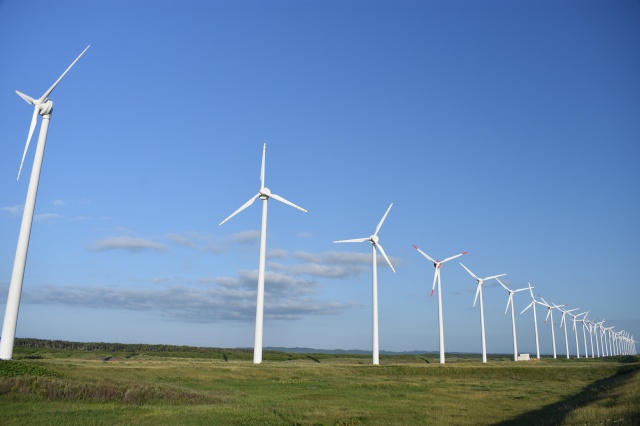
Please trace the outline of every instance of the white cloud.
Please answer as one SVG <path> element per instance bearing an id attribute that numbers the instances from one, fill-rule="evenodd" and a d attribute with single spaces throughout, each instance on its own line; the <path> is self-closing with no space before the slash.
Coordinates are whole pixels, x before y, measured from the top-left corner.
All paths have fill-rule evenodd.
<path id="1" fill-rule="evenodd" d="M 141 238 L 137 238 L 126 236 L 122 236 L 118 237 L 114 237 L 100 240 L 94 242 L 89 245 L 88 249 L 92 251 L 104 251 L 120 249 L 127 250 L 133 252 L 139 252 L 147 250 L 168 251 L 169 249 L 166 245 L 150 240 Z"/>
<path id="2" fill-rule="evenodd" d="M 24 208 L 24 204 L 19 204 L 21 205 L 17 205 L 5 207 L 0 208 L 0 210 L 5 211 L 13 215 L 18 216 L 22 215 Z"/>
<path id="3" fill-rule="evenodd" d="M 284 249 L 267 249 L 266 256 L 266 258 L 273 259 L 280 259 L 285 260 L 287 257 L 287 251 Z"/>
<path id="4" fill-rule="evenodd" d="M 173 233 L 165 234 L 165 238 L 171 242 L 186 247 L 195 249 L 196 245 L 192 236 L 181 234 Z"/>
<path id="5" fill-rule="evenodd" d="M 34 215 L 34 220 L 37 222 L 50 222 L 54 221 L 63 217 L 64 216 L 54 213 L 40 213 L 42 214 L 38 214 Z"/>
<path id="6" fill-rule="evenodd" d="M 256 242 L 260 239 L 260 231 L 254 230 L 248 230 L 250 231 L 245 231 L 231 235 L 231 239 L 235 242 L 245 244 Z"/>
<path id="7" fill-rule="evenodd" d="M 255 311 L 257 271 L 242 271 L 239 278 L 218 278 L 213 285 L 193 287 L 185 286 L 174 286 L 163 288 L 117 288 L 110 286 L 58 286 L 44 285 L 28 289 L 24 295 L 24 303 L 61 305 L 66 306 L 101 309 L 118 309 L 142 311 L 164 318 L 206 323 L 226 321 L 255 321 Z M 310 315 L 333 315 L 358 305 L 352 302 L 343 303 L 319 300 L 306 286 L 308 282 L 291 278 L 281 274 L 267 274 L 265 289 L 265 319 L 297 319 Z"/>
<path id="8" fill-rule="evenodd" d="M 271 269 L 297 275 L 308 275 L 329 278 L 343 278 L 353 274 L 356 270 L 359 272 L 365 269 L 363 268 L 350 268 L 343 265 L 325 265 L 317 263 L 312 263 L 293 265 L 285 265 L 271 261 L 267 266 Z"/>

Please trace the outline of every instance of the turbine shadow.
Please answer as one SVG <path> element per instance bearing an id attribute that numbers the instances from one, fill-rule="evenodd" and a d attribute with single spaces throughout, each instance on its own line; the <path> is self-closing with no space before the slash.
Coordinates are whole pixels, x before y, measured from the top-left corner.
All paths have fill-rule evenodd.
<path id="1" fill-rule="evenodd" d="M 615 374 L 607 378 L 596 381 L 586 386 L 578 393 L 556 403 L 548 405 L 536 410 L 525 413 L 513 419 L 494 424 L 497 426 L 533 425 L 537 426 L 558 425 L 565 424 L 566 417 L 574 410 L 590 404 L 607 397 L 609 391 L 619 387 L 627 383 L 640 373 L 640 365 L 635 357 L 630 356 L 629 359 L 618 359 L 618 361 L 631 364 L 621 366 Z M 629 422 L 623 424 L 640 424 L 640 413 L 634 413 L 633 419 L 624 419 Z"/>

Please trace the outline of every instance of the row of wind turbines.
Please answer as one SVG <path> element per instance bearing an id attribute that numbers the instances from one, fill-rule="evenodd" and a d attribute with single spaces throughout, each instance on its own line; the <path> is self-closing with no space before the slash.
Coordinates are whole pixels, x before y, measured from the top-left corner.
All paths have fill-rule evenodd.
<path id="1" fill-rule="evenodd" d="M 630 355 L 636 355 L 635 340 L 627 331 L 613 332 L 615 326 L 603 327 L 604 319 L 598 323 L 586 318 L 590 311 L 574 314 L 578 308 L 570 309 L 563 309 L 566 305 L 559 305 L 548 303 L 541 295 L 539 301 L 535 298 L 531 284 L 527 287 L 514 290 L 507 287 L 499 278 L 507 274 L 503 274 L 480 278 L 467 268 L 464 264 L 460 264 L 477 282 L 477 288 L 473 306 L 474 308 L 479 297 L 480 303 L 482 362 L 487 363 L 482 287 L 485 282 L 494 279 L 509 293 L 505 313 L 511 308 L 514 361 L 518 361 L 518 352 L 514 302 L 513 297 L 515 293 L 529 290 L 531 298 L 531 303 L 520 312 L 521 315 L 531 307 L 533 312 L 536 347 L 536 357 L 540 360 L 540 352 L 536 308 L 536 304 L 548 308 L 545 324 L 550 319 L 551 332 L 553 349 L 553 359 L 557 358 L 553 313 L 554 308 L 563 313 L 560 325 L 564 329 L 566 357 L 570 359 L 570 353 L 566 326 L 567 322 L 566 318 L 567 314 L 573 318 L 573 329 L 575 337 L 576 351 L 576 357 L 580 359 L 580 351 L 578 339 L 577 323 L 582 323 L 583 329 L 584 355 L 589 358 L 586 334 L 589 333 L 591 346 L 591 357 L 599 356 Z M 440 261 L 435 260 L 414 245 L 415 249 L 419 251 L 423 256 L 433 263 L 436 270 L 434 276 L 432 295 L 437 281 L 438 287 L 438 303 L 440 363 L 445 363 L 444 338 L 444 331 L 442 315 L 441 280 L 440 269 L 444 263 L 468 253 L 464 252 Z M 593 339 L 596 335 L 596 344 L 594 352 Z M 600 339 L 600 345 L 598 341 L 598 332 Z"/>
<path id="2" fill-rule="evenodd" d="M 539 304 L 548 308 L 547 320 L 550 315 L 551 320 L 554 355 L 556 359 L 555 333 L 553 327 L 553 310 L 558 308 L 562 313 L 561 327 L 564 324 L 567 359 L 569 356 L 569 351 L 565 317 L 567 313 L 573 317 L 573 327 L 576 338 L 576 352 L 579 359 L 578 339 L 576 322 L 582 322 L 584 328 L 588 327 L 591 336 L 595 333 L 596 325 L 601 328 L 602 347 L 607 349 L 602 353 L 608 355 L 629 354 L 635 351 L 634 341 L 628 333 L 623 332 L 613 333 L 613 327 L 606 328 L 602 326 L 604 320 L 596 324 L 586 319 L 587 312 L 572 314 L 576 309 L 564 310 L 558 305 L 547 303 L 543 298 L 539 301 L 535 299 L 531 286 L 515 290 L 509 289 L 499 278 L 507 274 L 496 275 L 480 278 L 467 268 L 463 263 L 459 264 L 477 281 L 477 288 L 473 306 L 475 306 L 479 298 L 481 325 L 482 361 L 487 363 L 482 286 L 485 282 L 494 279 L 509 293 L 505 313 L 511 308 L 514 356 L 514 361 L 518 361 L 518 354 L 514 303 L 513 298 L 515 293 L 529 290 L 533 301 L 521 313 L 530 308 L 533 310 L 537 353 L 538 360 L 540 355 L 536 311 L 535 305 Z M 263 147 L 260 180 L 260 191 L 219 224 L 222 225 L 234 216 L 251 205 L 259 198 L 263 201 L 258 276 L 258 284 L 256 310 L 256 323 L 254 347 L 254 363 L 258 364 L 262 362 L 262 349 L 264 302 L 266 243 L 267 214 L 268 200 L 271 198 L 307 213 L 303 208 L 271 192 L 265 185 L 265 169 L 266 143 Z M 376 227 L 373 234 L 368 237 L 333 241 L 336 243 L 354 243 L 369 242 L 372 247 L 372 303 L 373 323 L 372 327 L 373 337 L 372 364 L 379 365 L 378 301 L 377 254 L 378 249 L 394 273 L 396 271 L 380 243 L 379 232 L 393 205 L 391 203 Z M 437 283 L 438 301 L 439 337 L 440 363 L 445 363 L 444 328 L 442 311 L 441 268 L 444 263 L 462 256 L 469 252 L 464 252 L 439 261 L 434 259 L 414 245 L 415 249 L 434 265 L 435 270 L 431 295 L 433 295 Z M 585 336 L 585 354 L 588 355 Z M 596 346 L 600 357 L 600 346 Z M 606 340 L 609 346 L 604 346 Z"/>
<path id="3" fill-rule="evenodd" d="M 43 117 L 24 209 L 10 284 L 0 343 L 0 359 L 8 360 L 12 358 L 19 307 L 38 186 L 49 124 L 53 108 L 53 102 L 49 97 L 61 80 L 90 47 L 88 45 L 55 82 L 38 100 L 17 91 L 15 92 L 28 103 L 35 107 L 18 175 L 19 179 L 26 154 L 37 123 L 37 115 Z M 256 311 L 256 320 L 254 350 L 254 363 L 262 363 L 262 347 L 264 300 L 267 215 L 268 200 L 271 198 L 305 212 L 303 208 L 270 191 L 265 185 L 265 165 L 266 143 L 263 147 L 259 192 L 219 224 L 221 225 L 254 203 L 259 197 L 262 201 L 262 214 Z M 549 309 L 547 317 L 551 316 L 551 321 L 553 325 L 553 310 L 558 309 L 563 312 L 562 321 L 565 326 L 565 339 L 567 346 L 567 358 L 569 353 L 565 317 L 566 313 L 574 317 L 574 332 L 578 321 L 583 323 L 583 331 L 588 328 L 591 338 L 591 349 L 593 357 L 593 336 L 599 329 L 601 342 L 600 346 L 596 336 L 596 347 L 600 356 L 635 353 L 635 342 L 630 334 L 623 331 L 613 333 L 613 327 L 604 328 L 604 319 L 598 323 L 585 319 L 588 313 L 572 314 L 573 310 L 563 311 L 560 306 L 548 304 L 543 298 L 537 302 L 529 285 L 532 301 L 526 309 L 533 307 L 536 336 L 537 357 L 540 357 L 538 340 L 535 304 L 541 304 Z M 373 365 L 379 364 L 377 269 L 377 249 L 395 273 L 395 270 L 379 241 L 378 234 L 393 205 L 392 202 L 370 237 L 333 241 L 337 243 L 371 242 L 372 248 L 373 291 Z M 482 290 L 483 283 L 494 278 L 509 292 L 507 308 L 511 305 L 513 330 L 514 360 L 517 360 L 517 350 L 513 295 L 527 289 L 510 290 L 498 278 L 506 274 L 480 278 L 473 274 L 468 268 L 461 264 L 477 282 L 477 288 L 474 307 L 479 297 L 480 303 L 483 361 L 486 362 L 486 352 Z M 434 264 L 435 272 L 432 291 L 432 296 L 437 282 L 438 288 L 438 306 L 440 341 L 440 363 L 445 362 L 440 269 L 444 263 L 466 254 L 465 252 L 437 262 L 421 250 L 414 246 L 422 255 Z M 553 344 L 555 357 L 555 335 L 552 328 Z M 576 331 L 576 350 L 578 351 L 578 340 Z M 585 353 L 587 353 L 585 336 Z"/>

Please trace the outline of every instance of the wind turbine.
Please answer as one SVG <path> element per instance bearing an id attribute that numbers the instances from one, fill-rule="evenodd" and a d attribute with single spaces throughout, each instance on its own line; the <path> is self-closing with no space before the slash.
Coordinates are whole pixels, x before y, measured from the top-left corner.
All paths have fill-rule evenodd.
<path id="1" fill-rule="evenodd" d="M 487 277 L 482 279 L 478 277 L 470 271 L 467 267 L 460 263 L 463 268 L 477 281 L 477 289 L 475 298 L 473 306 L 475 307 L 476 302 L 479 294 L 480 298 L 480 303 L 481 325 L 482 354 L 482 362 L 485 363 L 487 362 L 486 353 L 486 344 L 484 322 L 483 302 L 482 293 L 482 284 L 486 281 L 492 279 L 501 277 L 507 274 L 503 274 Z"/>
<path id="2" fill-rule="evenodd" d="M 441 365 L 445 363 L 444 341 L 443 320 L 442 304 L 441 283 L 441 279 L 440 270 L 443 264 L 468 253 L 467 251 L 447 258 L 441 261 L 434 260 L 424 252 L 414 245 L 412 246 L 435 266 L 435 270 L 431 296 L 433 295 L 437 280 L 438 290 L 438 309 L 439 331 L 439 338 L 440 360 Z"/>
<path id="3" fill-rule="evenodd" d="M 27 255 L 39 181 L 49 124 L 53 108 L 53 102 L 49 97 L 55 88 L 67 73 L 86 51 L 91 46 L 87 46 L 55 82 L 39 99 L 35 99 L 18 91 L 15 92 L 29 104 L 35 106 L 17 178 L 19 179 L 28 148 L 37 123 L 37 116 L 41 114 L 42 120 L 32 170 L 25 203 L 9 290 L 0 344 L 0 359 L 8 360 L 12 358 L 16 327 Z"/>
<path id="4" fill-rule="evenodd" d="M 391 203 L 375 230 L 375 233 L 369 237 L 345 240 L 338 240 L 333 243 L 341 243 L 362 242 L 369 241 L 372 246 L 372 260 L 373 278 L 372 282 L 373 290 L 373 354 L 372 365 L 379 365 L 379 351 L 378 328 L 378 308 L 377 285 L 377 247 L 395 274 L 395 270 L 381 245 L 379 243 L 378 233 L 390 210 L 394 203 Z"/>
<path id="5" fill-rule="evenodd" d="M 568 337 L 566 328 L 566 324 L 565 317 L 567 313 L 571 314 L 570 313 L 578 309 L 579 308 L 575 308 L 570 310 L 566 310 L 560 309 L 562 313 L 561 325 L 562 327 L 564 323 L 564 331 L 566 350 L 566 358 L 568 359 L 570 358 L 568 342 Z"/>
<path id="6" fill-rule="evenodd" d="M 523 291 L 529 288 L 523 288 L 516 290 L 512 290 L 507 287 L 504 283 L 497 278 L 496 279 L 505 290 L 509 293 L 508 302 L 506 306 L 505 313 L 506 314 L 509 308 L 509 305 L 511 305 L 512 330 L 513 336 L 514 361 L 518 361 L 518 354 L 516 332 L 515 317 L 514 312 L 514 308 L 513 295 L 518 292 Z"/>
<path id="7" fill-rule="evenodd" d="M 535 305 L 539 303 L 536 300 L 532 291 L 532 287 L 529 282 L 528 287 L 531 295 L 532 301 L 520 314 L 524 313 L 528 309 L 531 307 L 533 312 L 534 322 L 535 337 L 537 354 L 537 359 L 541 359 L 540 358 L 539 340 L 538 335 L 537 318 Z"/>
<path id="8" fill-rule="evenodd" d="M 305 212 L 306 210 L 291 202 L 271 192 L 265 185 L 265 166 L 266 142 L 263 147 L 261 172 L 260 176 L 261 186 L 259 192 L 218 225 L 221 225 L 243 210 L 253 204 L 256 199 L 260 198 L 263 202 L 259 258 L 258 279 L 256 314 L 256 322 L 253 364 L 258 364 L 262 362 L 263 315 L 264 309 L 265 258 L 266 246 L 267 212 L 268 200 L 272 198 L 283 203 Z"/>
<path id="9" fill-rule="evenodd" d="M 579 322 L 578 317 L 584 314 L 586 314 L 586 312 L 582 312 L 584 313 L 575 314 L 569 313 L 569 314 L 573 319 L 573 326 L 572 326 L 574 333 L 575 337 L 576 349 L 576 356 L 578 359 L 580 358 L 579 349 L 578 335 L 576 326 L 576 322 Z M 586 341 L 585 343 L 585 349 L 586 347 Z"/>
<path id="10" fill-rule="evenodd" d="M 583 335 L 584 346 L 585 356 L 587 358 L 589 358 L 588 345 L 587 347 L 586 331 L 587 315 L 588 315 L 590 311 L 586 311 L 586 312 L 576 315 L 579 316 L 584 315 L 584 317 L 577 321 L 582 323 Z"/>
<path id="11" fill-rule="evenodd" d="M 539 295 L 539 296 L 542 301 L 543 302 L 537 302 L 540 304 L 547 307 L 548 311 L 547 315 L 545 319 L 545 324 L 550 315 L 551 319 L 551 329 L 552 333 L 553 351 L 553 358 L 555 359 L 557 358 L 555 336 L 553 318 L 553 309 L 558 308 L 559 308 L 559 306 L 554 304 L 553 306 L 548 303 Z M 566 305 L 562 305 L 560 306 L 564 306 Z"/>

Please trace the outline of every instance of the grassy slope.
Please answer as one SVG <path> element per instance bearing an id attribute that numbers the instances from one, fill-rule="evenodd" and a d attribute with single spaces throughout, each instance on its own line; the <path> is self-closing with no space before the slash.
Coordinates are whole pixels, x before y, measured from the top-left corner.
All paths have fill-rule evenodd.
<path id="1" fill-rule="evenodd" d="M 382 366 L 371 367 L 369 357 L 272 353 L 265 354 L 265 362 L 258 367 L 250 363 L 251 354 L 221 351 L 202 353 L 171 351 L 161 353 L 80 351 L 16 348 L 19 370 L 0 378 L 0 416 L 2 424 L 329 424 L 538 424 L 607 424 L 589 422 L 614 416 L 628 425 L 638 421 L 639 359 L 634 357 L 612 359 L 550 360 L 515 363 L 499 357 L 484 365 L 474 358 L 449 358 L 446 365 L 439 365 L 434 358 L 413 356 L 381 357 Z"/>

